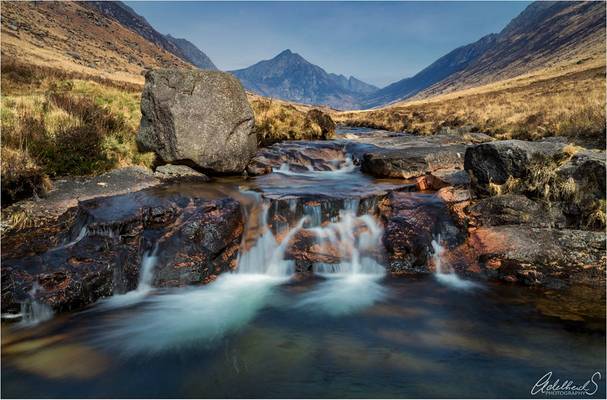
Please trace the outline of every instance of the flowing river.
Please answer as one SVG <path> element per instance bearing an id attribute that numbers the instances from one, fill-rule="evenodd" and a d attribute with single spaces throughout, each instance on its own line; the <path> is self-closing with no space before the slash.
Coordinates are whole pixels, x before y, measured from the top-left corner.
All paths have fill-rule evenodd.
<path id="1" fill-rule="evenodd" d="M 226 178 L 203 184 L 176 184 L 149 191 L 147 195 L 161 197 L 179 193 L 211 198 L 229 195 L 242 201 L 247 221 L 234 273 L 223 273 L 208 285 L 173 288 L 153 288 L 154 271 L 162 262 L 163 242 L 161 238 L 143 254 L 137 289 L 102 300 L 80 311 L 55 315 L 39 304 L 26 304 L 22 323 L 2 323 L 2 397 L 49 397 L 148 397 L 265 397 L 290 398 L 343 397 L 529 397 L 536 382 L 548 372 L 561 379 L 583 384 L 597 372 L 587 389 L 590 397 L 605 397 L 605 331 L 604 304 L 574 291 L 561 292 L 511 285 L 466 280 L 448 267 L 439 233 L 434 240 L 428 255 L 436 267 L 436 274 L 391 277 L 382 264 L 382 222 L 377 218 L 378 193 L 410 190 L 411 181 L 374 179 L 362 173 L 349 156 L 319 164 L 280 165 L 270 174 L 246 180 Z M 339 262 L 314 261 L 308 273 L 299 273 L 297 262 L 287 256 L 293 237 L 305 231 L 319 253 L 331 253 Z M 352 130 L 340 134 L 364 135 L 366 131 Z M 70 246 L 87 233 L 83 227 Z"/>

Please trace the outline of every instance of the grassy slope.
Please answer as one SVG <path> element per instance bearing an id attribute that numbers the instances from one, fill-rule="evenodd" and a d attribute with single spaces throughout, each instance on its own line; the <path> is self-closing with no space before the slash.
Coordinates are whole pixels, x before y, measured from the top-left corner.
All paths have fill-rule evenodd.
<path id="1" fill-rule="evenodd" d="M 140 86 L 108 82 L 50 69 L 3 61 L 2 68 L 2 96 L 1 100 L 2 158 L 1 170 L 3 202 L 10 202 L 23 195 L 42 194 L 48 186 L 48 176 L 99 174 L 115 167 L 130 165 L 150 165 L 154 155 L 138 153 L 135 138 L 140 118 L 139 102 Z"/>
<path id="2" fill-rule="evenodd" d="M 143 68 L 171 67 L 192 68 L 190 65 L 113 20 L 85 5 L 74 2 L 12 2 L 2 1 L 2 56 L 35 65 L 57 68 L 62 70 L 97 76 L 103 76 L 112 80 L 143 84 L 144 80 L 142 74 Z"/>
<path id="3" fill-rule="evenodd" d="M 597 146 L 605 146 L 605 59 L 576 62 L 571 65 L 537 71 L 510 79 L 424 99 L 405 101 L 381 109 L 351 112 L 333 113 L 333 118 L 339 123 L 360 126 L 367 126 L 396 131 L 409 131 L 421 134 L 431 134 L 442 131 L 481 131 L 500 139 L 511 138 L 536 139 L 553 135 L 562 135 L 584 141 L 594 141 Z"/>

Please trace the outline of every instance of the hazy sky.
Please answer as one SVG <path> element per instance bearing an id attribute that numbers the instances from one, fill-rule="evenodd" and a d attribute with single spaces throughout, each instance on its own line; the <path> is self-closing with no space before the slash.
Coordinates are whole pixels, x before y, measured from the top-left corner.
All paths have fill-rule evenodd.
<path id="1" fill-rule="evenodd" d="M 372 84 L 383 86 L 414 74 L 438 58 L 459 46 L 473 42 L 487 34 L 500 31 L 507 23 L 524 9 L 531 2 L 138 2 L 128 1 L 127 4 L 144 17 L 161 33 L 186 38 L 205 52 L 220 69 L 225 70 L 244 68 L 261 60 L 271 58 L 283 50 L 288 48 L 329 72 L 351 75 Z"/>

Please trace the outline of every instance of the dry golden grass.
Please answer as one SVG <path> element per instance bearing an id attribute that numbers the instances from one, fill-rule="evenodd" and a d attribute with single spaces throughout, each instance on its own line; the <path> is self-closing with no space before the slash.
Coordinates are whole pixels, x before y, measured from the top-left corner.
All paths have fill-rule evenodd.
<path id="1" fill-rule="evenodd" d="M 320 125 L 318 121 L 310 117 L 310 111 L 309 107 L 287 103 L 288 102 L 255 96 L 249 96 L 249 100 L 253 109 L 255 116 L 255 128 L 259 144 L 266 145 L 276 142 L 286 140 L 307 140 L 326 139 L 331 138 L 334 133 L 334 129 L 323 129 Z"/>
<path id="2" fill-rule="evenodd" d="M 605 146 L 605 64 L 590 63 L 585 69 L 579 67 L 558 73 L 554 71 L 538 72 L 509 80 L 426 99 L 410 101 L 375 110 L 331 113 L 336 122 L 347 125 L 363 126 L 394 131 L 406 131 L 425 135 L 443 132 L 459 132 L 480 131 L 501 139 L 517 138 L 533 140 L 552 135 L 566 136 L 574 140 L 593 141 L 600 147 Z"/>
<path id="3" fill-rule="evenodd" d="M 50 186 L 49 176 L 98 174 L 113 168 L 130 165 L 150 165 L 153 160 L 153 153 L 139 153 L 135 140 L 140 118 L 140 93 L 136 86 L 120 83 L 108 83 L 103 80 L 81 79 L 71 78 L 71 74 L 47 68 L 42 68 L 12 63 L 2 63 L 2 90 L 0 122 L 2 132 L 1 155 L 2 197 L 3 206 L 26 196 L 43 194 Z"/>
<path id="4" fill-rule="evenodd" d="M 55 68 L 66 71 L 142 85 L 144 81 L 142 73 L 144 67 L 153 68 L 165 67 L 184 68 L 192 68 L 189 64 L 168 52 L 112 19 L 84 3 L 61 1 L 42 2 L 22 1 L 2 1 L 2 58 L 11 57 L 24 63 Z"/>

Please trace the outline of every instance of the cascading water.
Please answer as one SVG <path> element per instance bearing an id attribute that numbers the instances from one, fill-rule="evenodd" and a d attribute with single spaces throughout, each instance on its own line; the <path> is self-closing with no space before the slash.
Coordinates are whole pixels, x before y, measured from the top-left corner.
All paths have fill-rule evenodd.
<path id="1" fill-rule="evenodd" d="M 479 286 L 476 283 L 462 279 L 449 266 L 444 264 L 443 256 L 445 249 L 442 245 L 440 235 L 438 235 L 431 243 L 433 251 L 431 255 L 435 268 L 435 278 L 441 283 L 445 285 L 457 289 L 466 290 Z"/>
<path id="2" fill-rule="evenodd" d="M 373 217 L 369 215 L 356 216 L 353 207 L 340 211 L 339 220 L 324 226 L 316 227 L 309 229 L 314 233 L 323 253 L 334 252 L 341 262 L 334 264 L 318 263 L 313 266 L 314 272 L 327 279 L 300 300 L 297 306 L 311 311 L 333 315 L 342 315 L 352 313 L 367 307 L 383 299 L 386 295 L 385 289 L 379 284 L 379 280 L 385 275 L 385 269 L 373 257 L 373 253 L 379 249 L 382 230 Z M 351 202 L 350 205 L 358 207 L 358 202 Z"/>
<path id="3" fill-rule="evenodd" d="M 157 242 L 152 251 L 148 251 L 143 255 L 140 270 L 140 275 L 138 285 L 135 290 L 122 294 L 117 294 L 99 302 L 97 306 L 98 309 L 110 309 L 130 306 L 141 301 L 149 294 L 152 289 L 152 283 L 154 276 L 154 269 L 158 261 L 158 244 Z"/>
<path id="4" fill-rule="evenodd" d="M 307 177 L 318 177 L 329 178 L 333 177 L 337 178 L 341 177 L 345 174 L 351 173 L 357 168 L 350 155 L 347 155 L 345 160 L 335 160 L 327 164 L 333 169 L 325 170 L 315 170 L 313 165 L 307 165 L 307 171 L 293 171 L 288 163 L 283 163 L 278 169 L 274 168 L 273 172 L 285 175 Z"/>
<path id="5" fill-rule="evenodd" d="M 157 352 L 188 347 L 194 345 L 208 345 L 221 338 L 227 333 L 237 330 L 246 324 L 270 301 L 275 287 L 289 280 L 293 270 L 292 262 L 284 259 L 285 251 L 291 239 L 302 227 L 307 218 L 302 218 L 295 227 L 289 230 L 279 244 L 267 223 L 269 204 L 257 203 L 261 209 L 251 213 L 250 219 L 259 219 L 251 221 L 247 225 L 256 227 L 259 232 L 254 245 L 249 250 L 240 250 L 237 272 L 221 274 L 214 282 L 202 287 L 174 290 L 164 294 L 145 298 L 142 309 L 137 314 L 126 319 L 114 320 L 101 340 L 103 345 L 118 346 L 128 353 Z"/>
<path id="6" fill-rule="evenodd" d="M 29 299 L 21 303 L 21 308 L 20 312 L 21 320 L 17 325 L 21 327 L 31 327 L 48 320 L 52 318 L 53 314 L 51 307 L 45 304 L 37 302 L 35 298 L 36 293 L 40 290 L 40 286 L 35 282 L 29 293 Z"/>

